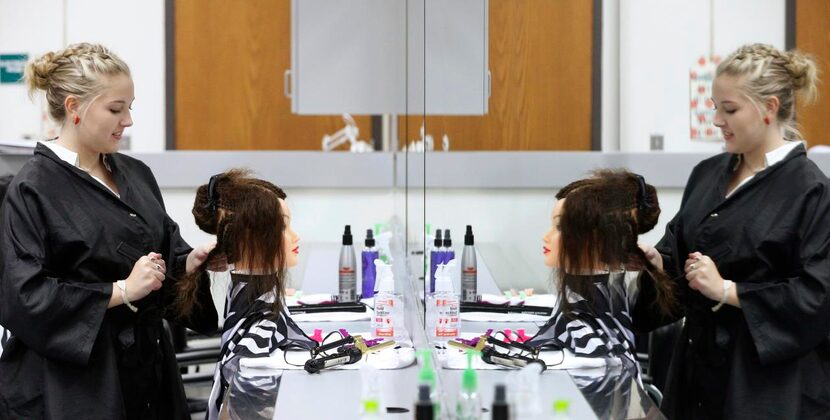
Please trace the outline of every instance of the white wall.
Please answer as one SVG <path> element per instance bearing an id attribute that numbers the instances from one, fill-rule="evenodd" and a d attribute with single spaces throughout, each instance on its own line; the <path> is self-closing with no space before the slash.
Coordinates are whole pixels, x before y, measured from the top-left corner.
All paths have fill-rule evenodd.
<path id="1" fill-rule="evenodd" d="M 62 46 L 63 30 L 63 3 L 59 0 L 33 0 L 24 2 L 13 0 L 0 0 L 0 54 L 27 53 L 31 56 Z M 0 140 L 20 140 L 25 134 L 38 138 L 41 132 L 40 111 L 40 101 L 30 101 L 24 84 L 0 84 Z"/>
<path id="2" fill-rule="evenodd" d="M 619 125 L 620 151 L 649 151 L 649 136 L 654 133 L 664 135 L 665 150 L 674 152 L 697 151 L 720 151 L 722 146 L 715 143 L 691 142 L 689 135 L 689 70 L 700 56 L 709 55 L 710 43 L 710 1 L 663 0 L 633 0 L 619 2 L 619 68 L 615 69 L 612 62 L 605 60 L 610 65 L 602 72 L 619 72 Z M 785 40 L 785 0 L 717 0 L 714 11 L 714 54 L 724 57 L 742 44 L 760 42 L 784 48 Z M 606 21 L 605 27 L 612 31 L 615 23 Z"/>
<path id="3" fill-rule="evenodd" d="M 136 88 L 136 100 L 133 106 L 133 118 L 136 124 L 125 132 L 131 136 L 131 150 L 144 152 L 163 151 L 165 147 L 165 89 L 164 0 L 121 0 L 117 1 L 95 0 L 0 0 L 0 53 L 28 53 L 31 59 L 46 52 L 60 49 L 69 44 L 84 41 L 104 44 L 130 65 Z M 41 138 L 40 105 L 29 100 L 23 85 L 0 85 L 0 140 L 20 139 L 27 135 L 37 139 Z"/>

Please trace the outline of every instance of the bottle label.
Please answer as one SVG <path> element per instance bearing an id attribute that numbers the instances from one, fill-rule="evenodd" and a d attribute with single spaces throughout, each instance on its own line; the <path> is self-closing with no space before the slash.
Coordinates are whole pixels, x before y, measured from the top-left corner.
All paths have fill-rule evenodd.
<path id="1" fill-rule="evenodd" d="M 375 337 L 394 337 L 395 333 L 394 329 L 393 314 L 395 306 L 395 298 L 380 298 L 376 295 L 375 300 L 374 316 L 372 320 L 372 325 Z"/>
<path id="2" fill-rule="evenodd" d="M 354 268 L 341 268 L 339 271 L 339 300 L 342 302 L 352 302 L 356 300 L 356 274 Z"/>
<path id="3" fill-rule="evenodd" d="M 376 328 L 375 331 L 375 336 L 378 337 L 394 337 L 394 328 L 390 327 L 386 328 Z"/>
<path id="4" fill-rule="evenodd" d="M 460 334 L 459 333 L 457 328 L 440 328 L 440 327 L 436 329 L 436 336 L 439 337 L 456 337 Z"/>
<path id="5" fill-rule="evenodd" d="M 437 317 L 435 331 L 435 336 L 444 338 L 453 337 L 458 337 L 460 333 L 459 303 L 456 297 L 453 299 L 445 298 L 443 299 L 436 299 L 437 312 Z"/>
<path id="6" fill-rule="evenodd" d="M 467 267 L 462 270 L 461 288 L 462 290 L 462 300 L 466 302 L 473 302 L 477 300 L 477 271 L 475 267 Z"/>

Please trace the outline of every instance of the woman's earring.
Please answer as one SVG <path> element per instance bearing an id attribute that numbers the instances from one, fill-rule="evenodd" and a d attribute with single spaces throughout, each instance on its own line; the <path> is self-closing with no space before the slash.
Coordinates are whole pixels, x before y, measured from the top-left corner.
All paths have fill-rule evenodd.
<path id="1" fill-rule="evenodd" d="M 769 117 L 764 117 L 764 122 L 767 126 L 768 125 L 770 124 L 770 120 Z"/>
<path id="2" fill-rule="evenodd" d="M 74 121 L 74 125 L 78 125 L 80 122 L 80 117 L 76 115 L 74 118 L 73 123 Z"/>

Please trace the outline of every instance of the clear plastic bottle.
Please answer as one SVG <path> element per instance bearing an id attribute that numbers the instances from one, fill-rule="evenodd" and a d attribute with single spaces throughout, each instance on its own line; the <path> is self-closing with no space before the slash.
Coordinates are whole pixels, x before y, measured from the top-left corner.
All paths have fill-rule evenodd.
<path id="1" fill-rule="evenodd" d="M 480 420 L 482 416 L 482 410 L 480 397 L 477 391 L 478 384 L 476 371 L 472 367 L 472 360 L 477 352 L 473 350 L 467 350 L 467 367 L 462 374 L 462 380 L 461 389 L 458 397 L 456 414 L 458 420 Z"/>
<path id="2" fill-rule="evenodd" d="M 380 259 L 375 259 L 374 264 L 379 279 L 378 286 L 378 291 L 374 298 L 374 314 L 371 325 L 372 329 L 372 335 L 376 338 L 393 338 L 396 342 L 405 337 L 403 314 L 403 301 L 400 295 L 395 293 L 393 272 L 390 265 L 383 263 Z"/>
<path id="3" fill-rule="evenodd" d="M 542 409 L 540 401 L 539 378 L 543 368 L 537 363 L 530 363 L 519 371 L 515 371 L 509 381 L 511 385 L 512 400 L 514 409 L 510 412 L 517 418 L 531 420 L 542 418 Z"/>
<path id="4" fill-rule="evenodd" d="M 451 340 L 460 336 L 460 300 L 457 295 L 453 292 L 452 281 L 450 274 L 454 268 L 454 262 L 450 262 L 449 265 L 440 264 L 437 270 L 436 290 L 427 301 L 427 319 L 429 331 L 429 337 L 434 344 L 441 345 L 445 345 L 447 341 Z"/>

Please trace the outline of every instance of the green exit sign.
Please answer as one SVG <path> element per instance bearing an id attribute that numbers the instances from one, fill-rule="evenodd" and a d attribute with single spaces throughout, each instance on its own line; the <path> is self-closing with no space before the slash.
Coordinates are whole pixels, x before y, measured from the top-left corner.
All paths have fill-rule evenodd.
<path id="1" fill-rule="evenodd" d="M 5 84 L 22 83 L 24 69 L 28 59 L 28 54 L 0 54 L 0 84 Z"/>

